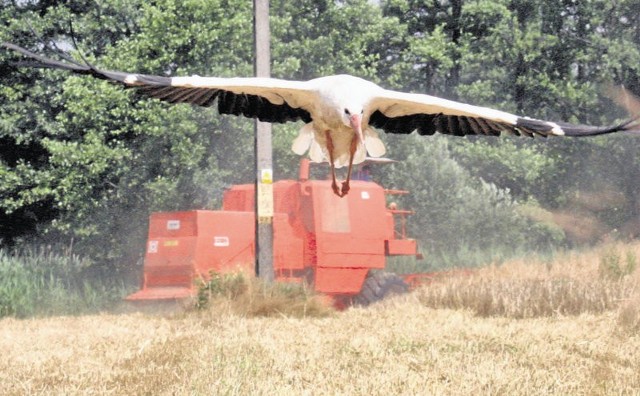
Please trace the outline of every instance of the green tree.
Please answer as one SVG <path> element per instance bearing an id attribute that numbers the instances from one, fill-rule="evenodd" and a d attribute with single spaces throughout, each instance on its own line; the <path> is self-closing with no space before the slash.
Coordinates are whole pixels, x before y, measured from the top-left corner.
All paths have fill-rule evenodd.
<path id="1" fill-rule="evenodd" d="M 433 64 L 423 76 L 425 83 L 458 76 L 452 95 L 464 101 L 539 118 L 596 124 L 606 124 L 628 116 L 602 94 L 609 83 L 622 84 L 637 92 L 638 38 L 637 1 L 610 2 L 599 0 L 585 2 L 533 0 L 485 0 L 416 2 L 401 0 L 384 2 L 383 8 L 409 26 L 411 39 L 421 43 L 403 47 L 402 58 L 411 60 L 401 66 L 408 72 L 400 80 L 420 79 L 418 72 L 426 69 L 418 60 L 431 58 L 419 47 L 434 48 L 433 37 L 439 37 L 438 52 L 444 61 Z M 625 205 L 594 213 L 612 228 L 620 227 L 637 216 L 637 147 L 624 137 L 604 137 L 590 140 L 464 139 L 450 139 L 454 157 L 474 175 L 508 190 L 521 201 L 534 200 L 549 208 L 573 205 L 574 197 L 582 190 L 597 190 L 606 184 L 608 190 L 625 191 Z M 441 80 L 436 84 L 441 87 L 448 86 Z M 619 158 L 625 158 L 625 165 L 620 165 Z"/>
<path id="2" fill-rule="evenodd" d="M 7 62 L 18 58 L 2 51 L 0 63 L 0 236 L 5 243 L 32 235 L 68 241 L 96 257 L 127 264 L 133 261 L 122 257 L 141 253 L 149 211 L 216 207 L 226 185 L 253 180 L 252 121 L 217 114 L 216 110 L 161 104 L 101 81 L 15 66 Z M 305 79 L 331 73 L 351 73 L 391 87 L 441 95 L 543 118 L 605 123 L 623 114 L 611 111 L 611 102 L 600 99 L 600 85 L 610 81 L 638 89 L 638 39 L 637 0 L 609 2 L 475 0 L 385 1 L 379 6 L 365 0 L 271 2 L 273 73 L 276 77 Z M 625 193 L 626 203 L 599 212 L 608 225 L 615 228 L 637 210 L 637 154 L 626 137 L 588 141 L 484 139 L 430 139 L 387 136 L 390 156 L 404 161 L 383 173 L 384 184 L 413 190 L 411 205 L 429 220 L 417 221 L 415 231 L 433 249 L 455 249 L 462 245 L 480 248 L 498 245 L 541 246 L 558 241 L 558 235 L 519 216 L 513 199 L 538 202 L 548 208 L 567 204 L 575 192 L 600 180 Z M 44 53 L 54 44 L 101 67 L 164 75 L 252 75 L 252 4 L 238 0 L 190 1 L 161 0 L 154 2 L 110 0 L 96 3 L 42 2 L 2 2 L 0 40 L 14 42 Z M 294 177 L 297 159 L 288 148 L 300 125 L 277 125 L 274 131 L 276 177 Z M 74 50 L 67 21 L 71 21 L 79 50 Z"/>
<path id="3" fill-rule="evenodd" d="M 50 163 L 47 150 L 41 141 L 54 127 L 56 116 L 63 111 L 63 104 L 53 99 L 63 79 L 62 76 L 25 69 L 19 69 L 7 63 L 10 54 L 2 52 L 0 56 L 0 205 L 0 240 L 10 244 L 18 236 L 35 232 L 39 226 L 55 219 L 59 213 L 54 196 L 49 193 L 53 179 L 49 172 Z M 67 7 L 63 2 L 17 2 L 3 1 L 0 10 L 0 19 L 3 23 L 0 29 L 0 39 L 23 45 L 36 45 L 39 49 L 55 40 L 61 44 L 67 40 L 59 34 L 63 26 L 68 31 L 67 21 L 108 21 L 107 28 L 102 28 L 99 23 L 79 23 L 87 26 L 86 31 L 81 27 L 76 34 L 78 38 L 92 38 L 85 41 L 92 51 L 99 54 L 118 32 L 129 34 L 133 31 L 127 27 L 129 15 L 135 15 L 135 4 L 130 5 L 126 2 L 113 2 L 113 7 L 94 4 L 76 4 Z M 35 35 L 42 39 L 40 43 L 28 42 Z"/>
<path id="4" fill-rule="evenodd" d="M 17 155 L 11 147 L 3 151 L 1 205 L 8 224 L 20 224 L 31 205 L 43 209 L 43 215 L 33 221 L 34 228 L 52 238 L 75 239 L 77 248 L 110 255 L 122 255 L 130 240 L 139 241 L 133 249 L 139 253 L 149 211 L 196 207 L 214 207 L 227 180 L 247 173 L 251 138 L 246 132 L 247 124 L 234 119 L 219 119 L 212 113 L 184 106 L 170 106 L 153 101 L 141 100 L 132 92 L 98 81 L 51 72 L 5 66 L 10 73 L 2 81 L 2 138 L 14 146 L 23 146 L 28 155 Z M 80 54 L 99 67 L 147 72 L 157 74 L 188 73 L 208 74 L 235 73 L 251 70 L 251 10 L 243 1 L 229 6 L 228 2 L 161 2 L 133 5 L 135 12 L 126 14 L 131 2 L 122 7 L 116 0 L 107 6 L 76 10 L 64 3 L 44 5 L 38 10 L 13 4 L 3 10 L 13 25 L 2 31 L 2 40 L 22 43 L 14 38 L 24 31 L 21 27 L 31 25 L 49 46 L 69 46 L 69 28 L 52 21 L 72 19 Z M 8 239 L 30 231 L 10 229 L 3 236 Z M 191 20 L 191 29 L 180 28 L 182 20 Z M 75 17 L 74 12 L 88 12 L 93 14 Z M 96 24 L 104 23 L 108 28 L 98 28 Z"/>
<path id="5" fill-rule="evenodd" d="M 461 16 L 464 0 L 434 0 L 428 1 L 402 0 L 391 0 L 382 3 L 382 8 L 385 15 L 396 17 L 406 28 L 404 38 L 395 48 L 394 56 L 389 60 L 394 62 L 389 78 L 394 87 L 443 96 L 454 99 L 458 96 L 454 88 L 459 84 L 460 72 L 460 57 L 465 50 L 460 40 L 462 36 Z"/>

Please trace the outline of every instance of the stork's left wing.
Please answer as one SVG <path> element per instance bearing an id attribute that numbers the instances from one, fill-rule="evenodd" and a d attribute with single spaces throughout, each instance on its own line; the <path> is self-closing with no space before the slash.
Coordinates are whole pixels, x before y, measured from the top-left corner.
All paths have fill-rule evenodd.
<path id="1" fill-rule="evenodd" d="M 480 107 L 443 99 L 427 95 L 407 93 L 389 90 L 383 90 L 369 103 L 372 110 L 369 122 L 371 126 L 382 129 L 386 132 L 408 134 L 415 130 L 422 135 L 430 135 L 436 132 L 461 136 L 473 134 L 482 135 L 500 135 L 504 133 L 520 136 L 590 136 L 638 129 L 637 118 L 613 126 L 601 127 L 546 121 L 523 117 L 485 107 Z"/>
<path id="2" fill-rule="evenodd" d="M 188 103 L 200 106 L 210 107 L 216 104 L 220 113 L 225 114 L 241 115 L 251 118 L 257 118 L 265 122 L 283 122 L 301 120 L 307 123 L 311 121 L 309 110 L 312 106 L 315 98 L 313 89 L 309 89 L 307 82 L 293 81 L 268 78 L 224 78 L 192 76 L 188 77 L 171 77 L 101 70 L 86 62 L 84 64 L 70 60 L 63 62 L 42 56 L 10 43 L 0 43 L 5 47 L 18 52 L 35 61 L 27 64 L 37 67 L 61 69 L 106 80 L 136 89 L 141 94 L 171 103 Z"/>

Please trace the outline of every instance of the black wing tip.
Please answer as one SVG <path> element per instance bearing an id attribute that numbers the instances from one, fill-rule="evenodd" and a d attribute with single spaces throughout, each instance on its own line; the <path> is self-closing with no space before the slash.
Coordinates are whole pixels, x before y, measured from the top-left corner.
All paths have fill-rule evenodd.
<path id="1" fill-rule="evenodd" d="M 545 121 L 523 117 L 518 117 L 515 127 L 533 131 L 542 135 L 550 135 L 574 137 L 583 137 L 603 135 L 622 132 L 640 132 L 640 117 L 635 117 L 618 124 L 608 126 L 600 127 L 585 125 L 573 124 L 561 122 L 553 122 Z"/>
<path id="2" fill-rule="evenodd" d="M 565 124 L 561 123 L 559 125 L 565 136 L 575 137 L 592 136 L 596 136 L 616 133 L 625 132 L 636 132 L 640 131 L 639 118 L 635 117 L 621 123 L 603 127 L 599 127 L 580 125 Z"/>
<path id="3" fill-rule="evenodd" d="M 10 50 L 17 52 L 26 57 L 31 59 L 33 61 L 27 62 L 16 62 L 20 65 L 41 68 L 51 68 L 67 70 L 80 74 L 91 74 L 97 70 L 89 63 L 83 64 L 77 62 L 67 61 L 66 62 L 53 59 L 37 54 L 27 49 L 8 42 L 1 42 L 0 45 Z"/>
<path id="4" fill-rule="evenodd" d="M 1 42 L 0 45 L 10 50 L 17 52 L 31 60 L 27 61 L 21 61 L 13 63 L 17 66 L 23 66 L 39 68 L 47 68 L 64 70 L 83 75 L 89 75 L 98 79 L 107 80 L 120 83 L 126 85 L 166 85 L 170 84 L 170 78 L 166 77 L 145 75 L 113 71 L 101 70 L 97 68 L 90 63 L 82 56 L 83 63 L 73 61 L 71 58 L 64 57 L 65 61 L 56 60 L 35 53 L 29 50 L 14 44 L 6 42 Z"/>

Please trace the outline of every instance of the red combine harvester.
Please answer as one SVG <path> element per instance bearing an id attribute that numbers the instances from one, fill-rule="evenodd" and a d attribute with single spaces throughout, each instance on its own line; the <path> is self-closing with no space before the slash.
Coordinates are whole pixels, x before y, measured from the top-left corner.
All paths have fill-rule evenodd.
<path id="1" fill-rule="evenodd" d="M 316 290 L 342 302 L 351 301 L 365 305 L 384 298 L 387 294 L 407 291 L 409 284 L 414 282 L 415 275 L 404 278 L 384 271 L 387 256 L 411 256 L 420 257 L 415 240 L 406 237 L 406 217 L 413 212 L 398 209 L 393 205 L 387 206 L 386 196 L 390 194 L 405 194 L 407 191 L 390 191 L 371 181 L 353 180 L 349 194 L 341 199 L 333 193 L 330 180 L 309 180 L 309 162 L 305 159 L 300 164 L 300 180 L 283 180 L 274 183 L 273 252 L 273 263 L 276 281 L 305 282 Z M 208 280 L 211 274 L 246 270 L 253 271 L 255 259 L 255 197 L 253 184 L 235 185 L 224 193 L 222 210 L 213 211 L 203 210 L 153 213 L 150 218 L 149 231 L 144 266 L 142 289 L 126 298 L 131 301 L 179 299 L 197 294 L 196 279 Z"/>

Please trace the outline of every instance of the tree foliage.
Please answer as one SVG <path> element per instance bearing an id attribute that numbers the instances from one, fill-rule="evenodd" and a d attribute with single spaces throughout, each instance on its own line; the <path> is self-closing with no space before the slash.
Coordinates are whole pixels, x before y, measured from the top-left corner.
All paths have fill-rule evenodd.
<path id="1" fill-rule="evenodd" d="M 629 115 L 604 95 L 611 86 L 623 85 L 632 92 L 638 93 L 638 20 L 633 8 L 639 5 L 635 0 L 611 2 L 594 0 L 589 2 L 536 0 L 480 0 L 474 1 L 436 0 L 425 2 L 406 0 L 391 0 L 383 3 L 384 10 L 407 21 L 410 36 L 408 44 L 417 37 L 422 44 L 437 38 L 438 61 L 430 64 L 411 63 L 418 66 L 403 65 L 406 75 L 400 79 L 411 84 L 407 88 L 439 93 L 468 102 L 539 118 L 596 124 L 609 124 Z M 520 201 L 536 202 L 550 209 L 584 207 L 574 199 L 582 192 L 624 191 L 624 200 L 616 200 L 614 208 L 582 211 L 576 216 L 594 216 L 611 230 L 620 229 L 627 235 L 637 235 L 637 193 L 638 155 L 634 137 L 618 136 L 584 140 L 556 139 L 528 141 L 524 139 L 451 139 L 453 157 L 475 176 L 508 190 Z M 430 59 L 422 52 L 407 44 L 401 51 L 400 59 Z M 439 80 L 433 89 L 421 82 L 432 81 L 433 75 L 455 81 L 453 90 L 444 90 L 448 85 Z"/>
<path id="2" fill-rule="evenodd" d="M 304 79 L 335 73 L 348 73 L 371 79 L 385 86 L 438 95 L 537 117 L 600 124 L 612 122 L 625 114 L 601 94 L 610 84 L 621 84 L 640 94 L 640 24 L 637 0 L 606 1 L 544 0 L 387 0 L 376 4 L 365 0 L 292 2 L 277 0 L 271 2 L 273 76 Z M 253 134 L 251 121 L 216 114 L 215 110 L 163 104 L 103 82 L 52 71 L 17 67 L 15 54 L 0 52 L 0 238 L 5 245 L 33 238 L 68 241 L 104 262 L 129 264 L 142 249 L 148 215 L 151 211 L 216 207 L 226 185 L 253 180 Z M 523 201 L 553 210 L 577 205 L 576 197 L 594 189 L 618 192 L 623 198 L 601 206 L 592 214 L 610 229 L 633 229 L 629 222 L 640 214 L 637 176 L 640 168 L 634 136 L 578 140 L 402 138 L 387 136 L 390 156 L 404 161 L 380 172 L 385 185 L 413 190 L 405 204 L 418 210 L 413 230 L 430 250 L 454 250 L 463 245 L 475 249 L 495 245 L 536 247 L 559 243 L 558 231 L 522 216 L 517 208 Z M 61 1 L 18 2 L 2 0 L 0 38 L 47 54 L 63 51 L 104 68 L 164 75 L 251 75 L 253 70 L 251 2 L 235 0 L 188 0 L 71 2 Z M 276 177 L 295 177 L 297 160 L 288 148 L 300 125 L 276 125 L 273 132 Z"/>

